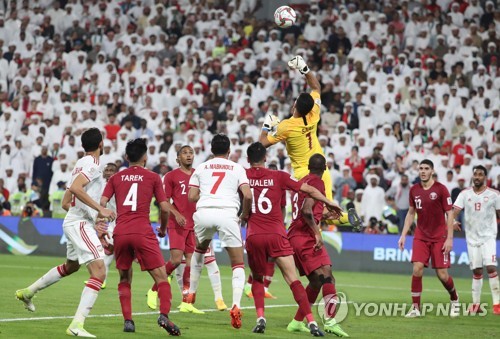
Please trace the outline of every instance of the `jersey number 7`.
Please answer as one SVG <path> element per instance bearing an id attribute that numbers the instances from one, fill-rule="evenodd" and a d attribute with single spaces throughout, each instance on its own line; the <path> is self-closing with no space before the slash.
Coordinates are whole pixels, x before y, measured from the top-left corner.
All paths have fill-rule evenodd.
<path id="1" fill-rule="evenodd" d="M 311 132 L 309 132 L 306 134 L 305 135 L 308 139 L 308 146 L 311 151 L 312 149 L 312 139 Z"/>
<path id="2" fill-rule="evenodd" d="M 217 191 L 220 185 L 226 174 L 226 172 L 213 172 L 212 175 L 212 177 L 217 177 L 217 179 L 212 188 L 210 192 L 212 194 L 216 194 Z"/>

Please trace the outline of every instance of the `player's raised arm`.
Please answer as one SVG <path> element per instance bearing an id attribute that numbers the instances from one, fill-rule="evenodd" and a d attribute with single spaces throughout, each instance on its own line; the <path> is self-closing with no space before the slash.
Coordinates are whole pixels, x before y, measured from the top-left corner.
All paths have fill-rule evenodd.
<path id="1" fill-rule="evenodd" d="M 99 212 L 98 217 L 107 218 L 113 220 L 116 218 L 116 214 L 109 209 L 103 207 L 97 202 L 92 199 L 83 188 L 90 182 L 84 174 L 80 174 L 74 181 L 70 186 L 69 190 L 75 197 L 88 206 L 93 209 Z"/>
<path id="2" fill-rule="evenodd" d="M 301 191 L 309 195 L 312 199 L 323 202 L 327 207 L 330 211 L 332 211 L 336 213 L 340 216 L 341 212 L 342 214 L 342 209 L 336 204 L 328 199 L 317 189 L 316 188 L 305 183 L 303 183 L 300 188 L 300 192 Z"/>
<path id="3" fill-rule="evenodd" d="M 317 91 L 319 94 L 321 91 L 321 87 L 319 82 L 315 75 L 311 73 L 309 68 L 306 63 L 302 57 L 303 56 L 295 56 L 288 62 L 288 66 L 292 69 L 294 69 L 298 70 L 301 74 L 305 75 L 306 80 L 308 85 L 311 89 L 313 91 Z"/>

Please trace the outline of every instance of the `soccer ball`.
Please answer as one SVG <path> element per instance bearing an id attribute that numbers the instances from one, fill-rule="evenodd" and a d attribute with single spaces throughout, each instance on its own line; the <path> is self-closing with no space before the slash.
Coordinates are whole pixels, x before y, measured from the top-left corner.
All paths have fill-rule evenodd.
<path id="1" fill-rule="evenodd" d="M 295 23 L 296 19 L 296 13 L 293 8 L 292 8 L 288 6 L 282 6 L 277 9 L 276 10 L 274 14 L 274 19 L 277 26 L 281 28 L 287 28 L 291 26 Z"/>

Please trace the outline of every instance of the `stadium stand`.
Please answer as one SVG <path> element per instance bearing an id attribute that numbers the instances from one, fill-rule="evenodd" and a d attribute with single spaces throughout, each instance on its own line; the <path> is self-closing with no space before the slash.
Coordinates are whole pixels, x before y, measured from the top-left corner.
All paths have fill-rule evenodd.
<path id="1" fill-rule="evenodd" d="M 207 159 L 212 134 L 218 132 L 229 134 L 233 144 L 230 159 L 248 167 L 245 155 L 247 146 L 258 139 L 264 114 L 271 111 L 282 119 L 288 117 L 293 100 L 305 87 L 303 76 L 287 68 L 287 60 L 301 54 L 320 80 L 322 87 L 322 120 L 319 134 L 332 176 L 336 198 L 345 205 L 353 204 L 361 215 L 381 220 L 397 214 L 401 217 L 408 206 L 408 185 L 419 179 L 415 163 L 426 157 L 435 162 L 437 178 L 453 192 L 469 185 L 474 164 L 484 164 L 489 170 L 489 185 L 498 188 L 500 184 L 500 11 L 495 2 L 474 0 L 370 1 L 290 1 L 298 13 L 297 25 L 283 30 L 277 29 L 272 22 L 273 1 L 249 0 L 219 0 L 29 1 L 0 1 L 0 201 L 3 213 L 22 214 L 27 212 L 47 216 L 54 210 L 49 201 L 54 201 L 77 159 L 83 155 L 79 137 L 87 127 L 99 127 L 106 137 L 101 163 L 115 162 L 120 168 L 127 165 L 123 157 L 125 144 L 129 138 L 143 137 L 149 140 L 148 167 L 161 175 L 176 167 L 175 154 L 180 145 L 190 144 L 196 151 L 195 165 Z M 284 145 L 269 148 L 268 159 L 280 169 L 291 170 Z M 373 206 L 368 203 L 380 196 L 380 190 L 370 186 L 371 178 L 383 190 L 388 202 Z"/>

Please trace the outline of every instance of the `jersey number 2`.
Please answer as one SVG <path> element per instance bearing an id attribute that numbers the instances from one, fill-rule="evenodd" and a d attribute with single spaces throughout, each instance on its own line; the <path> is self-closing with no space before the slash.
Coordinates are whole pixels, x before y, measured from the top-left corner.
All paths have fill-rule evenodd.
<path id="1" fill-rule="evenodd" d="M 131 211 L 134 212 L 137 210 L 137 193 L 138 183 L 133 183 L 130 188 L 125 199 L 123 203 L 123 206 L 131 206 Z"/>
<path id="2" fill-rule="evenodd" d="M 212 177 L 217 177 L 217 179 L 212 188 L 210 192 L 212 194 L 216 194 L 217 191 L 220 185 L 226 174 L 226 172 L 213 172 L 212 175 Z"/>

